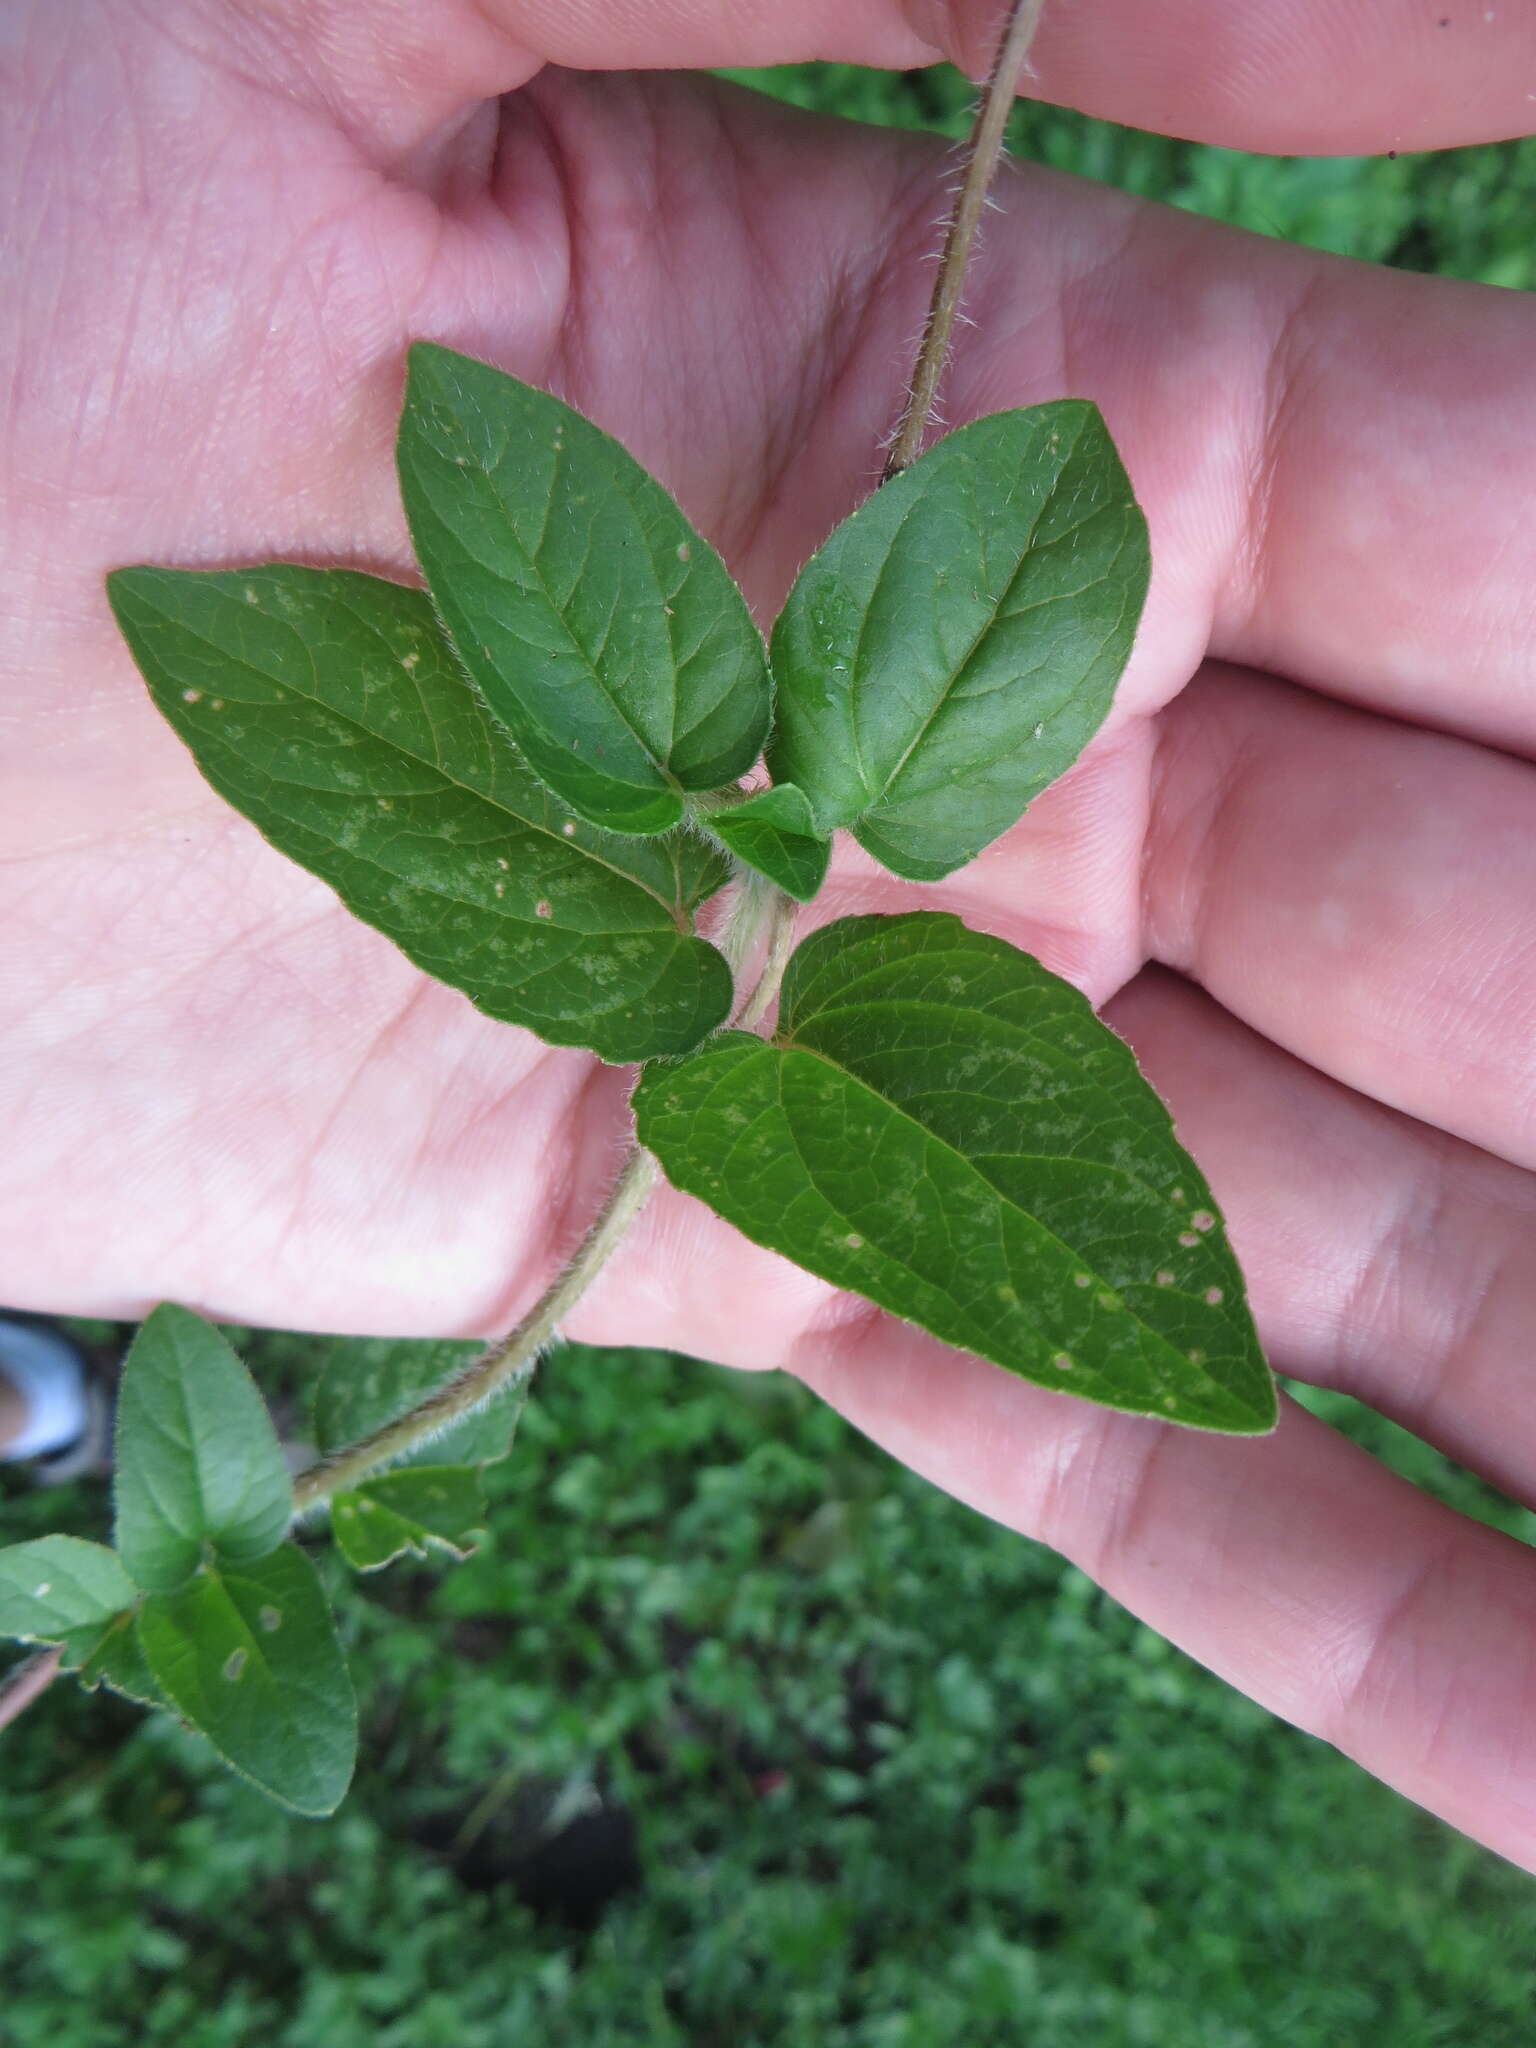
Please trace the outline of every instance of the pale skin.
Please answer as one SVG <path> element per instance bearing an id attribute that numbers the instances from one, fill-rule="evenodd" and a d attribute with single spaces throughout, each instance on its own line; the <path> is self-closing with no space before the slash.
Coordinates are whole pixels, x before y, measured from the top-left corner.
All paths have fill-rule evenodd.
<path id="1" fill-rule="evenodd" d="M 978 69 L 996 10 L 889 0 L 372 1 L 22 0 L 8 13 L 0 136 L 6 398 L 0 442 L 0 1046 L 0 1300 L 128 1317 L 167 1296 L 232 1319 L 379 1333 L 494 1333 L 529 1303 L 596 1207 L 620 1151 L 627 1077 L 489 1022 L 415 971 L 215 800 L 149 707 L 100 595 L 113 565 L 299 559 L 410 570 L 390 456 L 406 342 L 426 336 L 487 356 L 594 413 L 675 488 L 769 619 L 801 559 L 874 482 L 921 317 L 945 156 L 920 140 L 824 128 L 693 80 L 574 72 L 829 57 L 908 66 L 946 50 Z M 949 421 L 1070 392 L 1102 404 L 1152 521 L 1154 591 L 1114 721 L 1086 760 L 1007 840 L 939 890 L 901 889 L 846 851 L 814 916 L 932 903 L 1033 950 L 1084 988 L 1134 1044 L 1224 1203 L 1275 1365 L 1362 1396 L 1526 1502 L 1536 1497 L 1536 1409 L 1529 1399 L 1536 1203 L 1536 304 L 1522 297 L 1350 267 L 1031 172 L 999 186 L 944 403 Z M 1536 1557 L 1415 1493 L 1289 1403 L 1274 1438 L 1236 1443 L 1101 1413 L 949 1352 L 748 1246 L 691 1201 L 664 1192 L 576 1316 L 573 1333 L 798 1372 L 873 1438 L 979 1510 L 1063 1551 L 1199 1660 L 1505 1856 L 1536 1869 Z M 1364 151 L 1507 137 L 1530 124 L 1536 17 L 1404 0 L 1079 0 L 1045 24 L 1039 90 L 1097 112 L 1247 148 Z"/>

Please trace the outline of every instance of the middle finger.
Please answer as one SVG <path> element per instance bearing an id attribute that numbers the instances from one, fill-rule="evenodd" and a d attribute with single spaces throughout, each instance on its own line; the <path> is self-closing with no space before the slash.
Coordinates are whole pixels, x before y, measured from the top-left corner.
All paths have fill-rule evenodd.
<path id="1" fill-rule="evenodd" d="M 1529 1168 L 1536 1160 L 1536 768 L 1484 747 L 1353 710 L 1242 671 L 1211 667 L 1163 714 L 1145 877 L 1146 953 L 1198 981 L 1228 1010 L 1303 1060 L 1360 1092 Z"/>

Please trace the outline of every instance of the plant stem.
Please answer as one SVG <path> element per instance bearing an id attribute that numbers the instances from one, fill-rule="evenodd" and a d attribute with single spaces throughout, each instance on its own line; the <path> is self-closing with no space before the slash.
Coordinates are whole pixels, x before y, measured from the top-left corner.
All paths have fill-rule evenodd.
<path id="1" fill-rule="evenodd" d="M 753 1030 L 761 1022 L 777 996 L 793 949 L 798 904 L 783 891 L 769 883 L 767 948 L 759 979 L 749 995 L 736 1022 L 736 1029 Z"/>
<path id="2" fill-rule="evenodd" d="M 733 859 L 733 876 L 737 891 L 730 913 L 715 941 L 730 967 L 734 983 L 739 982 L 752 957 L 774 908 L 773 898 L 781 893 L 766 878 Z"/>
<path id="3" fill-rule="evenodd" d="M 10 1671 L 0 1683 L 0 1730 L 11 1724 L 47 1689 L 59 1672 L 63 1654 L 62 1647 L 55 1646 L 28 1657 Z"/>
<path id="4" fill-rule="evenodd" d="M 980 101 L 968 146 L 965 171 L 947 229 L 941 261 L 903 415 L 883 471 L 886 482 L 915 462 L 933 410 L 963 292 L 965 275 L 990 185 L 996 171 L 1021 72 L 1044 10 L 1045 0 L 1014 0 Z"/>
<path id="5" fill-rule="evenodd" d="M 295 1512 L 302 1516 L 438 1435 L 493 1397 L 530 1378 L 539 1356 L 639 1218 L 660 1172 L 653 1156 L 633 1142 L 600 1213 L 557 1278 L 515 1327 L 409 1413 L 301 1472 L 294 1481 Z M 738 972 L 767 921 L 768 939 L 763 969 L 738 1018 L 739 1029 L 758 1024 L 776 996 L 792 947 L 797 905 L 787 895 L 754 874 L 744 878 L 720 943 Z"/>
<path id="6" fill-rule="evenodd" d="M 306 1513 L 367 1477 L 369 1473 L 425 1443 L 490 1399 L 530 1375 L 538 1356 L 624 1238 L 647 1201 L 659 1171 L 655 1159 L 633 1144 L 605 1203 L 560 1275 L 510 1332 L 408 1414 L 302 1472 L 293 1485 L 296 1513 Z"/>

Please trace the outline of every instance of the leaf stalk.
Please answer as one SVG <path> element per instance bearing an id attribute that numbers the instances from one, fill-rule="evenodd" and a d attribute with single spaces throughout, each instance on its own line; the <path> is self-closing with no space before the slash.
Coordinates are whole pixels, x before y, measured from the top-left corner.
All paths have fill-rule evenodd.
<path id="1" fill-rule="evenodd" d="M 492 1399 L 532 1376 L 540 1355 L 616 1251 L 644 1209 L 659 1176 L 658 1162 L 633 1141 L 607 1198 L 573 1255 L 547 1290 L 509 1332 L 407 1414 L 301 1472 L 294 1481 L 295 1514 L 303 1517 L 438 1435 Z M 764 966 L 738 1020 L 739 1028 L 752 1028 L 763 1018 L 776 995 L 792 948 L 797 904 L 769 883 L 740 889 L 721 943 L 735 966 L 750 951 L 766 919 L 768 936 Z"/>
<path id="2" fill-rule="evenodd" d="M 967 148 L 964 175 L 947 228 L 940 265 L 900 424 L 886 460 L 882 481 L 889 481 L 916 460 L 935 405 L 963 292 L 966 274 L 988 193 L 1001 156 L 1006 128 L 1022 71 L 1044 10 L 1045 0 L 1014 0 L 978 108 Z"/>

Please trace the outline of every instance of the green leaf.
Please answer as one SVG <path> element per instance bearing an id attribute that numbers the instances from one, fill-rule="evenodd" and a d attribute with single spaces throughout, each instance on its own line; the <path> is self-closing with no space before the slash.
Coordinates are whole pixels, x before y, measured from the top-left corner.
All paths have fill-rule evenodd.
<path id="1" fill-rule="evenodd" d="M 292 1484 L 272 1421 L 252 1378 L 223 1337 L 200 1317 L 174 1304 L 163 1304 L 144 1322 L 126 1358 L 119 1391 L 115 1456 L 116 1539 L 119 1555 L 134 1581 L 148 1592 L 169 1592 L 185 1582 L 209 1553 L 230 1564 L 246 1563 L 274 1552 L 286 1534 L 293 1512 Z"/>
<path id="2" fill-rule="evenodd" d="M 166 1704 L 150 1673 L 137 1633 L 137 1607 L 117 1615 L 82 1661 L 77 1675 L 82 1688 L 92 1693 L 102 1685 L 137 1704 L 160 1708 Z"/>
<path id="3" fill-rule="evenodd" d="M 23 1642 L 66 1645 L 66 1662 L 73 1666 L 89 1654 L 115 1616 L 138 1600 L 138 1592 L 117 1554 L 106 1546 L 63 1535 L 50 1535 L 0 1550 L 0 1636 Z"/>
<path id="4" fill-rule="evenodd" d="M 715 551 L 693 529 L 669 494 L 614 440 L 562 402 L 482 363 L 432 344 L 412 348 L 398 450 L 402 494 L 416 550 L 434 600 L 467 669 L 538 775 L 579 814 L 614 831 L 649 835 L 679 823 L 682 791 L 709 792 L 733 782 L 755 762 L 766 736 L 772 695 L 763 644 L 742 598 Z"/>
<path id="5" fill-rule="evenodd" d="M 481 1355 L 486 1347 L 474 1342 L 343 1339 L 332 1345 L 316 1389 L 313 1420 L 318 1449 L 328 1457 L 405 1415 Z M 507 1456 L 527 1397 L 527 1380 L 497 1396 L 401 1460 L 403 1465 L 482 1465 Z"/>
<path id="6" fill-rule="evenodd" d="M 824 882 L 830 855 L 830 841 L 817 835 L 809 802 L 801 790 L 791 784 L 782 784 L 753 794 L 743 804 L 713 812 L 708 819 L 709 828 L 741 862 L 764 875 L 797 901 L 809 902 Z"/>
<path id="7" fill-rule="evenodd" d="M 1169 1116 L 1125 1045 L 1097 1020 L 1085 998 L 1024 954 L 943 914 L 843 919 L 810 937 L 789 964 L 775 1042 L 727 1032 L 682 1062 L 646 1069 L 635 1097 L 639 1134 L 676 1186 L 702 1198 L 749 1237 L 943 1339 L 1059 1391 L 1198 1427 L 1247 1434 L 1273 1427 L 1277 1398 L 1246 1305 L 1242 1278 L 1203 1175 L 1176 1141 Z"/>
<path id="8" fill-rule="evenodd" d="M 127 568 L 107 579 L 115 614 L 160 710 L 188 745 L 207 780 L 280 850 L 325 880 L 353 913 L 385 934 L 422 970 L 466 994 L 486 1014 L 620 1063 L 690 1047 L 727 1014 L 731 977 L 719 953 L 691 933 L 692 911 L 725 881 L 726 863 L 690 835 L 643 842 L 597 831 L 573 818 L 532 775 L 463 679 L 424 594 L 358 574 L 277 565 L 230 574 Z"/>
<path id="9" fill-rule="evenodd" d="M 379 1569 L 405 1553 L 425 1558 L 434 1547 L 462 1559 L 474 1548 L 473 1534 L 484 1526 L 485 1500 L 476 1469 L 449 1465 L 422 1466 L 375 1476 L 356 1489 L 338 1494 L 332 1504 L 332 1525 L 341 1553 L 355 1569 L 366 1572 Z"/>
<path id="10" fill-rule="evenodd" d="M 160 1703 L 137 1646 L 134 1629 L 139 1593 L 115 1551 L 98 1544 L 63 1535 L 51 1535 L 0 1551 L 0 1636 L 24 1642 L 62 1646 L 64 1669 L 77 1671 L 83 1688 L 92 1692 L 102 1683 L 143 1705 Z"/>
<path id="11" fill-rule="evenodd" d="M 277 1801 L 304 1815 L 319 1816 L 333 1812 L 347 1789 L 355 1758 L 357 1731 L 355 1699 L 320 1582 L 307 1556 L 290 1542 L 259 1561 L 218 1571 L 206 1569 L 179 1593 L 151 1595 L 139 1615 L 139 1639 L 153 1680 L 176 1711 L 209 1740 L 226 1763 Z"/>
<path id="12" fill-rule="evenodd" d="M 848 518 L 804 568 L 773 631 L 772 651 L 779 703 L 767 759 L 775 782 L 793 781 L 807 793 L 820 832 L 848 827 L 871 854 L 897 875 L 928 882 L 948 875 L 1011 827 L 1031 801 L 1072 763 L 1103 722 L 1131 648 L 1150 576 L 1146 524 L 1103 420 L 1092 404 L 1069 401 L 993 415 L 951 434 Z"/>

